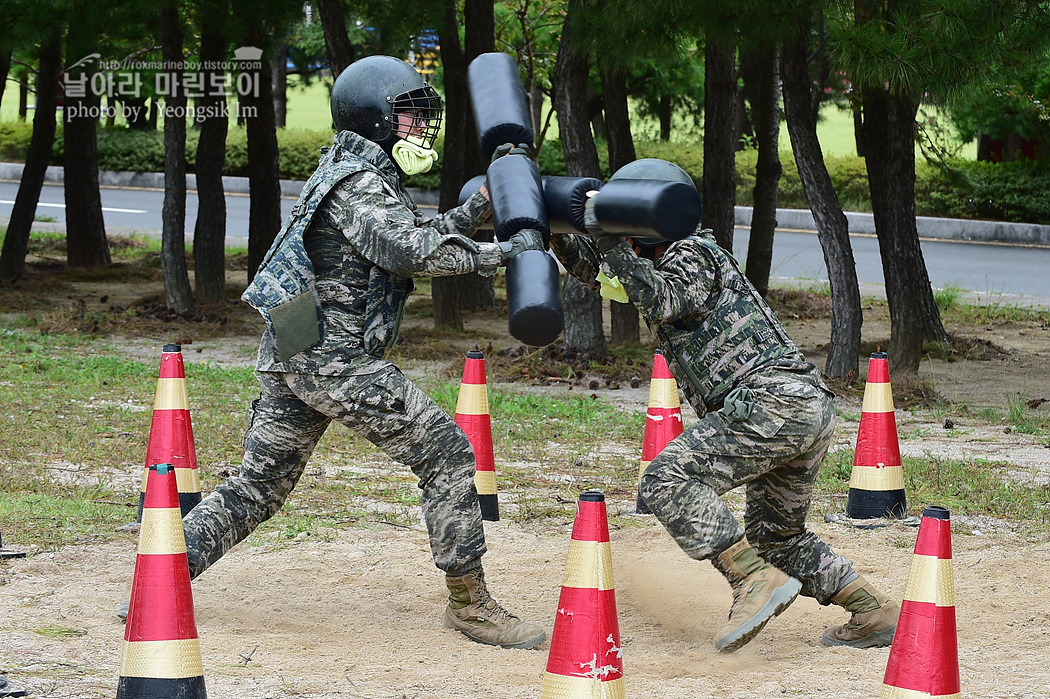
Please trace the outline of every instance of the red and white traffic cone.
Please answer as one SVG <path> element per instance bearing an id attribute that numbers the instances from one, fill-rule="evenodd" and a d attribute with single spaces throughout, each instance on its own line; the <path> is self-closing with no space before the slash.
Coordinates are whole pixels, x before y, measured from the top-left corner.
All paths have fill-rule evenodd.
<path id="1" fill-rule="evenodd" d="M 147 472 L 147 485 L 131 596 L 122 649 L 117 699 L 206 699 L 199 639 L 196 628 L 185 541 L 175 470 L 171 464 L 150 465 Z"/>
<path id="2" fill-rule="evenodd" d="M 927 506 L 923 513 L 900 614 L 889 657 L 880 699 L 906 699 L 928 697 L 943 699 L 959 699 L 961 688 L 958 657 L 957 632 L 949 510 L 939 506 Z"/>
<path id="3" fill-rule="evenodd" d="M 498 495 L 491 430 L 484 357 L 482 351 L 474 350 L 467 353 L 454 419 L 467 436 L 474 449 L 476 465 L 474 480 L 483 521 L 499 521 Z"/>
<path id="4" fill-rule="evenodd" d="M 848 516 L 855 519 L 868 519 L 886 517 L 904 517 L 907 511 L 904 476 L 899 446 L 888 366 L 887 353 L 875 351 L 870 357 L 861 417 L 846 508 Z"/>
<path id="5" fill-rule="evenodd" d="M 163 349 L 141 488 L 138 521 L 141 522 L 147 480 L 150 466 L 166 462 L 173 465 L 178 489 L 180 509 L 184 517 L 201 499 L 201 488 L 186 386 L 184 365 L 180 344 L 165 344 Z"/>
<path id="6" fill-rule="evenodd" d="M 677 383 L 671 374 L 662 351 L 656 349 L 654 357 L 639 473 L 639 485 L 643 474 L 650 463 L 666 446 L 672 440 L 683 432 L 684 428 Z M 651 514 L 650 510 L 638 495 L 636 505 L 636 514 Z"/>
<path id="7" fill-rule="evenodd" d="M 588 491 L 581 494 L 572 533 L 546 668 L 541 690 L 541 699 L 625 699 L 622 650 L 618 625 L 605 499 L 602 492 Z"/>

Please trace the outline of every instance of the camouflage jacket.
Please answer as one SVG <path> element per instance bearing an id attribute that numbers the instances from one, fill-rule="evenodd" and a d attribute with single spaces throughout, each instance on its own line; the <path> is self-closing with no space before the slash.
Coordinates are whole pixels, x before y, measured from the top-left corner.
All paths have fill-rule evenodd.
<path id="1" fill-rule="evenodd" d="M 669 360 L 669 367 L 699 416 L 720 407 L 725 396 L 748 376 L 763 371 L 790 371 L 817 385 L 823 386 L 817 367 L 806 362 L 769 307 L 741 272 L 735 260 L 703 232 L 671 244 L 655 263 L 638 256 L 622 240 L 601 259 L 593 242 L 586 235 L 552 236 L 551 248 L 571 273 L 597 292 L 600 286 L 595 280 L 599 269 L 620 281 L 630 299 L 635 303 Z"/>
<path id="2" fill-rule="evenodd" d="M 476 242 L 467 237 L 479 227 L 490 210 L 489 202 L 479 192 L 461 206 L 426 220 L 402 185 L 394 164 L 378 146 L 352 132 L 339 132 L 306 185 L 242 299 L 261 312 L 268 325 L 260 343 L 257 370 L 329 375 L 372 372 L 374 363 L 397 338 L 406 300 L 413 287 L 412 277 L 452 275 L 473 272 L 491 276 L 500 264 L 501 254 L 497 244 Z"/>

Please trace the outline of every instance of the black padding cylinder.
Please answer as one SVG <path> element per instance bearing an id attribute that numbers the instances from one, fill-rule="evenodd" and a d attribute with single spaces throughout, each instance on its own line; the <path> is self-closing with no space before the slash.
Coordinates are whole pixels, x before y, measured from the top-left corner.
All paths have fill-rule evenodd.
<path id="1" fill-rule="evenodd" d="M 586 232 L 584 224 L 584 209 L 587 198 L 587 192 L 598 190 L 603 186 L 603 182 L 596 178 L 583 178 L 560 176 L 541 176 L 542 193 L 548 218 L 548 225 L 552 233 L 579 233 Z M 461 206 L 486 183 L 486 175 L 478 175 L 470 179 L 462 186 L 458 196 L 458 202 Z"/>
<path id="2" fill-rule="evenodd" d="M 462 186 L 458 196 L 458 202 L 461 206 L 474 194 L 479 191 L 482 185 L 486 184 L 486 175 L 478 175 L 471 178 Z"/>
<path id="3" fill-rule="evenodd" d="M 468 66 L 468 87 L 482 153 L 490 159 L 497 146 L 506 143 L 532 145 L 534 138 L 531 122 L 519 71 L 514 59 L 508 54 L 496 52 L 478 55 Z"/>
<path id="4" fill-rule="evenodd" d="M 494 230 L 496 238 L 501 241 L 506 241 L 515 233 L 526 228 L 538 230 L 543 234 L 545 245 L 549 239 L 549 224 L 544 202 L 538 165 L 525 155 L 506 155 L 490 164 L 487 175 L 489 193 L 492 204 Z"/>
<path id="5" fill-rule="evenodd" d="M 594 212 L 600 226 L 607 233 L 660 238 L 671 241 L 679 240 L 694 234 L 701 218 L 701 204 L 699 195 L 695 188 L 682 182 L 647 180 L 618 179 L 607 182 L 595 197 Z"/>
<path id="6" fill-rule="evenodd" d="M 543 176 L 541 180 L 546 211 L 552 232 L 566 233 L 587 232 L 584 223 L 584 213 L 588 192 L 599 190 L 603 187 L 603 182 L 596 178 L 585 177 Z"/>
<path id="7" fill-rule="evenodd" d="M 554 342 L 564 329 L 564 318 L 560 293 L 560 280 L 558 267 L 553 257 L 545 251 L 527 250 L 508 260 L 506 272 L 509 330 L 511 335 L 523 343 L 533 346 L 545 346 Z"/>

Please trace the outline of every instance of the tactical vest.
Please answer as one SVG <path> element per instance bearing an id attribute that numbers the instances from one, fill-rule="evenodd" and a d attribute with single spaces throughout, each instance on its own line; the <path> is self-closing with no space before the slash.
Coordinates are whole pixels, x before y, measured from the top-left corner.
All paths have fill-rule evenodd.
<path id="1" fill-rule="evenodd" d="M 703 252 L 715 267 L 718 286 L 708 298 L 703 314 L 695 314 L 675 322 L 658 326 L 655 332 L 665 353 L 671 357 L 685 380 L 684 391 L 698 396 L 709 410 L 716 410 L 739 379 L 762 367 L 779 360 L 804 361 L 803 357 L 773 313 L 741 271 L 735 259 L 720 248 L 712 239 L 700 237 Z"/>
<path id="2" fill-rule="evenodd" d="M 254 278 L 240 298 L 260 312 L 266 321 L 277 348 L 277 361 L 282 362 L 320 341 L 325 330 L 313 266 L 304 246 L 303 237 L 311 224 L 318 207 L 330 191 L 344 179 L 360 171 L 376 169 L 368 161 L 342 146 L 337 134 L 333 146 L 324 150 L 318 166 L 305 185 L 288 218 L 265 256 Z M 375 267 L 369 278 L 364 352 L 380 357 L 396 338 L 405 303 L 413 287 L 412 280 L 398 277 Z M 404 201 L 404 194 L 389 187 L 391 193 Z"/>

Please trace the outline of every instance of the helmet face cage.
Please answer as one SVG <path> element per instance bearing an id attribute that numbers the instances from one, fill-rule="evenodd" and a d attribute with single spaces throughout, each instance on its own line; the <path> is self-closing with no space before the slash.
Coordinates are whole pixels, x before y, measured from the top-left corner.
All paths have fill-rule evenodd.
<path id="1" fill-rule="evenodd" d="M 422 85 L 386 99 L 391 107 L 389 115 L 384 117 L 390 124 L 391 130 L 396 133 L 398 128 L 397 114 L 405 114 L 411 117 L 412 136 L 422 139 L 426 148 L 432 148 L 441 126 L 443 115 L 443 107 L 441 98 L 433 87 L 426 82 Z"/>

